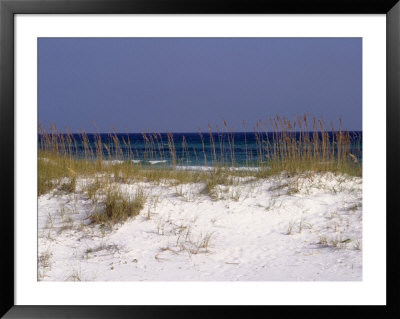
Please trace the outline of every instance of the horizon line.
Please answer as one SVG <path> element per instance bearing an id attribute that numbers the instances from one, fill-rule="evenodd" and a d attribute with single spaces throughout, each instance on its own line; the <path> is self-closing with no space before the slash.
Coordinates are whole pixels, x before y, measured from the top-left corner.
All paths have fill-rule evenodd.
<path id="1" fill-rule="evenodd" d="M 178 131 L 172 132 L 164 131 L 166 132 L 158 132 L 154 131 L 150 132 L 97 132 L 90 132 L 82 131 L 80 132 L 58 132 L 58 134 L 82 134 L 82 133 L 94 135 L 99 134 L 106 134 L 110 135 L 115 134 L 121 135 L 126 134 L 144 134 L 142 133 L 149 134 L 201 134 L 206 135 L 210 134 L 209 130 L 205 132 L 194 131 L 196 132 L 181 131 L 183 132 Z M 316 131 L 310 131 L 255 131 L 228 131 L 230 132 L 225 131 L 221 132 L 213 131 L 211 133 L 214 134 L 219 134 L 244 133 L 248 134 L 249 133 L 283 133 L 281 132 L 290 133 L 313 133 Z M 362 132 L 362 130 L 355 130 L 343 129 L 342 132 Z M 328 132 L 340 132 L 340 130 L 333 130 L 335 131 L 330 130 L 322 131 L 318 130 L 317 133 Z M 46 133 L 38 133 L 38 135 L 42 135 Z M 47 134 L 52 134 L 49 131 Z"/>

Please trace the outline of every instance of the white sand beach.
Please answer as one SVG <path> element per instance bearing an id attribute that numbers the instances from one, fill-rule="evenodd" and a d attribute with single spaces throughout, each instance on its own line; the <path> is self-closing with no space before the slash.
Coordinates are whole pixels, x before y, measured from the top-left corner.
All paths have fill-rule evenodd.
<path id="1" fill-rule="evenodd" d="M 111 228 L 103 224 L 90 224 L 90 215 L 101 208 L 101 204 L 94 204 L 81 189 L 92 180 L 78 178 L 76 192 L 70 193 L 54 190 L 38 198 L 38 280 L 51 281 L 282 281 L 362 281 L 362 178 L 337 175 L 331 173 L 290 176 L 284 175 L 262 179 L 250 177 L 242 178 L 239 184 L 231 186 L 217 185 L 214 197 L 202 192 L 203 183 L 174 185 L 144 182 L 129 184 L 116 184 L 124 194 L 134 194 L 139 187 L 146 194 L 146 202 L 139 215 Z"/>

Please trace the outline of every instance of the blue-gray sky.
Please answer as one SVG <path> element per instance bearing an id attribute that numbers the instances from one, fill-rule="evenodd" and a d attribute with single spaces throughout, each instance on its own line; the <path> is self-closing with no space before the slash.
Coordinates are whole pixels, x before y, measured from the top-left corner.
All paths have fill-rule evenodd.
<path id="1" fill-rule="evenodd" d="M 222 124 L 223 117 L 235 131 L 243 131 L 242 120 L 245 120 L 250 129 L 258 119 L 265 120 L 272 116 L 279 115 L 291 118 L 309 111 L 312 116 L 323 117 L 328 124 L 332 119 L 336 125 L 340 116 L 343 120 L 343 126 L 350 130 L 362 130 L 362 38 L 39 38 L 38 43 L 38 111 L 39 121 L 46 125 L 53 123 L 62 131 L 66 126 L 73 132 L 84 130 L 94 133 L 93 119 L 97 124 L 99 132 L 110 132 L 113 126 L 117 132 L 139 132 L 143 130 L 179 132 L 195 132 L 199 126 L 205 132 L 209 122 L 214 127 Z"/>

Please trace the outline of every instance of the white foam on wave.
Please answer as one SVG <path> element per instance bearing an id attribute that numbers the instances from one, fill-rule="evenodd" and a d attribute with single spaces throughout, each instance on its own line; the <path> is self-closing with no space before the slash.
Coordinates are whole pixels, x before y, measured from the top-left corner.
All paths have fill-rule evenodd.
<path id="1" fill-rule="evenodd" d="M 203 171 L 210 171 L 214 169 L 215 169 L 215 167 L 207 166 L 177 166 L 176 169 L 180 170 L 184 170 Z M 231 171 L 256 171 L 260 170 L 260 167 L 229 167 L 223 169 L 227 169 Z"/>
<path id="2" fill-rule="evenodd" d="M 215 169 L 216 169 L 216 167 L 210 166 L 203 166 L 187 165 L 183 166 L 179 165 L 175 168 L 179 170 L 202 171 L 211 171 Z M 258 171 L 262 168 L 258 167 L 246 167 L 242 166 L 244 167 L 225 167 L 223 168 L 232 171 Z M 105 165 L 115 165 L 124 163 L 124 161 L 122 160 L 104 160 L 103 163 Z M 169 162 L 166 160 L 152 160 L 148 161 L 149 164 L 154 165 Z M 139 163 L 143 161 L 139 160 L 130 160 L 130 162 L 135 163 Z"/>
<path id="3" fill-rule="evenodd" d="M 207 166 L 176 166 L 176 169 L 180 170 L 184 170 L 199 171 L 209 171 L 214 169 L 213 167 Z"/>
<path id="4" fill-rule="evenodd" d="M 107 166 L 108 165 L 114 165 L 121 164 L 125 162 L 124 160 L 105 160 L 104 159 L 103 164 Z M 139 163 L 142 161 L 140 160 L 130 160 L 130 162 L 135 163 Z"/>
<path id="5" fill-rule="evenodd" d="M 166 160 L 153 160 L 148 162 L 153 165 L 155 164 L 164 163 L 165 163 L 168 161 Z"/>

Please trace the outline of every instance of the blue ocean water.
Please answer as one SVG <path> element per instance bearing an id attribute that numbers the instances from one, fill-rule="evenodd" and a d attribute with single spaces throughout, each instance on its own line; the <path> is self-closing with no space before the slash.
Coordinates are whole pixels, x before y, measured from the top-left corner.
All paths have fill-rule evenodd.
<path id="1" fill-rule="evenodd" d="M 169 137 L 167 133 L 147 134 L 139 133 L 87 134 L 86 144 L 81 134 L 71 134 L 72 140 L 70 147 L 63 148 L 59 147 L 60 151 L 69 152 L 78 157 L 95 158 L 99 155 L 105 160 L 131 160 L 151 165 L 169 165 L 174 164 L 186 166 L 198 166 L 211 165 L 215 157 L 220 164 L 240 166 L 254 166 L 262 160 L 267 160 L 267 153 L 273 154 L 273 140 L 277 138 L 276 133 L 264 132 L 253 133 L 255 132 L 214 133 L 171 133 Z M 351 131 L 348 151 L 362 161 L 362 131 Z M 334 133 L 328 132 L 329 140 L 336 154 L 337 150 Z M 102 155 L 97 153 L 96 142 L 100 137 L 102 144 Z M 291 137 L 295 137 L 300 146 L 300 133 L 292 133 Z M 39 148 L 44 140 L 43 135 L 38 135 Z M 310 139 L 316 138 L 313 132 L 307 133 Z M 65 142 L 68 135 L 61 134 L 58 139 L 63 135 Z M 318 138 L 321 139 L 321 133 Z"/>

